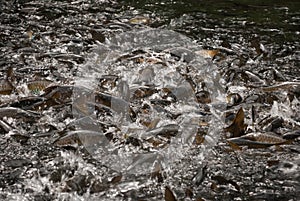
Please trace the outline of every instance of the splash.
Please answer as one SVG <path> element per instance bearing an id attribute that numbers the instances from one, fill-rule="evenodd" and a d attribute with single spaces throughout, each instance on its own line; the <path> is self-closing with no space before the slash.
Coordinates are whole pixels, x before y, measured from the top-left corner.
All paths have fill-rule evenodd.
<path id="1" fill-rule="evenodd" d="M 223 122 L 221 114 L 225 104 L 224 93 L 219 83 L 220 79 L 218 73 L 217 67 L 206 59 L 196 53 L 201 48 L 189 38 L 173 31 L 158 29 L 145 29 L 122 33 L 111 38 L 96 48 L 84 65 L 80 66 L 78 74 L 75 80 L 75 89 L 73 93 L 73 114 L 76 118 L 76 129 L 81 133 L 79 137 L 83 145 L 93 157 L 113 169 L 117 171 L 133 174 L 142 174 L 153 171 L 157 163 L 166 170 L 173 163 L 185 157 L 193 147 L 203 151 L 197 155 L 199 161 L 203 160 L 204 154 L 217 142 Z M 196 93 L 205 91 L 209 96 L 206 104 L 200 104 Z M 196 136 L 201 134 L 205 143 L 195 143 Z M 205 130 L 203 135 L 201 129 Z M 205 126 L 201 127 L 204 121 Z"/>

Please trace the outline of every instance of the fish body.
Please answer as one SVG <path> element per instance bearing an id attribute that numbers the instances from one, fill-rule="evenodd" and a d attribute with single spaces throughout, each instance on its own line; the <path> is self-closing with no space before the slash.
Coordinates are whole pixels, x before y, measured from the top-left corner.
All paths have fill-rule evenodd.
<path id="1" fill-rule="evenodd" d="M 98 131 L 86 130 L 77 130 L 75 131 L 69 131 L 66 135 L 59 138 L 54 141 L 54 144 L 62 146 L 67 145 L 71 145 L 75 144 L 80 145 L 84 145 L 101 144 L 105 142 L 106 141 L 108 141 L 103 133 Z"/>
<path id="2" fill-rule="evenodd" d="M 3 95 L 10 95 L 14 89 L 13 84 L 12 86 L 11 82 L 6 79 L 4 80 L 0 80 L 0 94 Z"/>
<path id="3" fill-rule="evenodd" d="M 287 143 L 287 140 L 284 139 L 280 137 L 270 133 L 248 133 L 248 134 L 238 137 L 227 139 L 227 141 L 234 143 L 238 145 L 256 146 L 260 146 L 264 147 L 267 146 L 278 145 Z"/>
<path id="4" fill-rule="evenodd" d="M 224 130 L 232 134 L 232 137 L 239 137 L 245 134 L 245 129 L 247 126 L 244 122 L 245 115 L 244 114 L 243 108 L 240 108 L 235 117 L 231 125 L 225 128 Z"/>

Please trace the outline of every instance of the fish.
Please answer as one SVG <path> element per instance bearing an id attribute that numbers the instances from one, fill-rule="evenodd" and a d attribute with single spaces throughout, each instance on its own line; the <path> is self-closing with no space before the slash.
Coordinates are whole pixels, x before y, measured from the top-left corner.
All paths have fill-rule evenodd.
<path id="1" fill-rule="evenodd" d="M 229 132 L 233 135 L 230 137 L 239 137 L 245 134 L 245 129 L 247 126 L 244 122 L 245 115 L 244 114 L 243 108 L 240 108 L 235 117 L 231 125 L 223 129 L 227 132 Z"/>
<path id="2" fill-rule="evenodd" d="M 37 91 L 42 91 L 46 88 L 51 84 L 53 83 L 52 81 L 48 80 L 34 80 L 36 81 L 31 81 L 27 83 L 27 86 L 29 90 L 34 92 Z"/>
<path id="3" fill-rule="evenodd" d="M 199 91 L 195 94 L 197 101 L 198 102 L 202 104 L 206 104 L 211 103 L 211 94 L 207 91 L 201 90 L 203 91 Z"/>
<path id="4" fill-rule="evenodd" d="M 113 75 L 103 75 L 99 80 L 98 86 L 101 92 L 102 91 L 106 91 L 104 90 L 112 89 L 117 86 L 117 81 L 120 79 L 119 76 Z"/>
<path id="5" fill-rule="evenodd" d="M 0 94 L 3 95 L 9 95 L 13 92 L 14 88 L 14 87 L 11 82 L 6 79 L 2 79 L 4 80 L 0 80 Z"/>
<path id="6" fill-rule="evenodd" d="M 120 175 L 118 175 L 112 178 L 110 182 L 112 184 L 116 184 L 120 182 L 122 180 L 123 176 L 121 173 Z"/>
<path id="7" fill-rule="evenodd" d="M 232 94 L 227 94 L 229 95 L 225 98 L 227 99 L 227 103 L 231 106 L 232 106 L 240 104 L 243 100 L 243 99 L 240 94 L 236 93 L 230 93 Z"/>
<path id="8" fill-rule="evenodd" d="M 132 94 L 131 97 L 132 100 L 143 98 L 149 97 L 150 96 L 157 92 L 157 91 L 154 87 L 148 86 L 141 86 L 137 88 L 133 88 L 129 90 L 131 91 L 130 93 Z"/>
<path id="9" fill-rule="evenodd" d="M 295 139 L 300 137 L 300 130 L 297 130 L 289 132 L 283 134 L 283 139 L 290 140 Z"/>
<path id="10" fill-rule="evenodd" d="M 172 137 L 176 136 L 179 130 L 179 126 L 176 124 L 169 124 L 167 125 L 153 129 L 150 130 L 145 133 L 144 136 L 161 136 L 166 138 L 169 139 Z"/>
<path id="11" fill-rule="evenodd" d="M 215 57 L 220 51 L 221 50 L 216 49 L 214 50 L 201 50 L 194 52 L 197 54 L 204 57 L 205 58 L 211 58 L 211 59 Z"/>
<path id="12" fill-rule="evenodd" d="M 165 201 L 177 201 L 177 200 L 174 194 L 168 186 L 166 186 L 165 189 L 164 198 L 165 196 Z"/>
<path id="13" fill-rule="evenodd" d="M 12 107 L 20 108 L 26 110 L 31 109 L 34 104 L 42 102 L 46 100 L 45 98 L 37 96 L 30 96 L 26 97 L 22 97 L 15 101 L 11 102 L 5 105 Z"/>
<path id="14" fill-rule="evenodd" d="M 160 163 L 156 161 L 154 164 L 154 168 L 152 172 L 151 173 L 150 178 L 153 179 L 157 179 L 158 184 L 159 183 L 162 183 L 164 180 L 163 173 L 162 175 L 163 170 L 162 172 L 162 167 Z"/>
<path id="15" fill-rule="evenodd" d="M 53 144 L 61 146 L 72 145 L 76 144 L 79 145 L 92 145 L 96 144 L 98 145 L 103 144 L 107 142 L 108 144 L 108 140 L 103 133 L 99 131 L 85 130 L 77 130 L 75 131 L 68 131 L 66 135 L 63 136 L 56 139 L 54 139 Z"/>
<path id="16" fill-rule="evenodd" d="M 83 63 L 85 59 L 84 57 L 78 54 L 64 53 L 58 53 L 60 54 L 53 55 L 53 59 L 54 58 L 60 61 L 66 60 L 67 61 L 74 61 L 80 64 L 81 63 Z"/>
<path id="17" fill-rule="evenodd" d="M 64 86 L 52 85 L 44 89 L 44 93 L 40 96 L 44 99 L 40 101 L 32 105 L 31 105 L 30 109 L 35 110 L 39 110 L 46 109 L 52 106 L 55 106 L 64 104 L 69 103 L 72 101 L 71 99 L 74 91 L 76 91 L 76 88 L 73 86 L 68 85 Z"/>
<path id="18" fill-rule="evenodd" d="M 138 17 L 135 17 L 129 20 L 130 25 L 131 24 L 136 24 L 134 25 L 141 24 L 149 24 L 150 22 L 150 18 L 145 17 L 141 16 L 136 16 Z"/>
<path id="19" fill-rule="evenodd" d="M 265 92 L 269 92 L 281 90 L 285 89 L 289 89 L 294 86 L 300 86 L 300 82 L 284 82 L 270 86 L 265 87 L 261 87 L 260 89 Z"/>
<path id="20" fill-rule="evenodd" d="M 235 143 L 237 145 L 242 146 L 255 147 L 259 148 L 262 147 L 266 147 L 275 145 L 279 145 L 283 144 L 288 143 L 288 140 L 284 139 L 269 132 L 263 133 L 257 132 L 259 133 L 249 133 L 245 135 L 228 139 L 226 140 L 229 142 Z"/>
<path id="21" fill-rule="evenodd" d="M 243 149 L 241 147 L 233 142 L 228 140 L 227 142 L 231 148 L 232 150 L 236 151 L 240 151 Z"/>
<path id="22" fill-rule="evenodd" d="M 3 131 L 7 133 L 13 129 L 14 128 L 7 123 L 7 122 L 0 120 L 0 131 Z"/>
<path id="23" fill-rule="evenodd" d="M 179 126 L 175 124 L 171 124 L 167 125 L 152 129 L 150 129 L 144 133 L 142 137 L 149 143 L 152 144 L 153 147 L 159 148 L 163 148 L 167 146 L 170 142 L 171 137 L 175 137 L 179 131 Z"/>
<path id="24" fill-rule="evenodd" d="M 240 187 L 237 182 L 234 181 L 230 179 L 228 179 L 221 175 L 215 175 L 210 178 L 218 183 L 216 184 L 222 185 L 226 185 L 230 184 L 238 191 L 240 191 Z"/>
<path id="25" fill-rule="evenodd" d="M 13 107 L 7 107 L 3 108 L 0 108 L 0 118 L 6 117 L 19 118 L 20 118 L 27 122 L 32 122 L 40 116 L 40 114 L 32 111 L 26 111 L 22 109 Z"/>
<path id="26" fill-rule="evenodd" d="M 22 134 L 15 130 L 13 132 L 12 130 L 10 136 L 15 140 L 18 142 L 22 143 L 21 144 L 25 143 L 29 140 L 31 136 L 30 135 Z"/>
<path id="27" fill-rule="evenodd" d="M 58 102 L 65 102 L 70 99 L 73 93 L 73 91 L 76 91 L 76 89 L 74 86 L 68 85 L 61 86 L 57 85 L 52 85 L 54 86 L 50 86 L 44 89 L 44 93 L 45 92 L 42 96 L 48 99 L 52 99 L 57 101 Z M 79 88 L 78 90 L 80 90 Z"/>

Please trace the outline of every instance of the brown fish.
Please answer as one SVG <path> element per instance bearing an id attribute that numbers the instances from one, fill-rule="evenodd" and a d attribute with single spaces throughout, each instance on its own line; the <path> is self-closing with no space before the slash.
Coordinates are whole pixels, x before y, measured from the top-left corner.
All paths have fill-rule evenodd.
<path id="1" fill-rule="evenodd" d="M 283 133 L 283 138 L 287 140 L 292 140 L 300 137 L 300 130 L 296 130 L 294 131 L 288 132 L 284 134 Z"/>
<path id="2" fill-rule="evenodd" d="M 150 22 L 150 18 L 145 17 L 141 16 L 136 16 L 138 17 L 135 17 L 129 20 L 130 25 L 131 24 L 136 24 L 134 25 L 139 24 L 149 24 Z"/>
<path id="3" fill-rule="evenodd" d="M 240 146 L 233 142 L 228 140 L 227 142 L 231 148 L 233 150 L 237 151 L 241 151 L 242 149 Z"/>
<path id="4" fill-rule="evenodd" d="M 5 79 L 1 79 L 0 82 L 0 94 L 5 95 L 10 95 L 13 91 L 15 88 L 14 84 L 13 83 L 15 82 L 15 78 L 14 71 L 12 67 L 8 67 L 6 71 L 6 77 Z"/>
<path id="5" fill-rule="evenodd" d="M 229 127 L 224 128 L 224 129 L 226 132 L 230 132 L 232 135 L 232 137 L 239 137 L 245 134 L 245 129 L 247 126 L 244 122 L 245 115 L 244 114 L 243 108 L 240 108 L 235 117 L 232 123 Z"/>
<path id="6" fill-rule="evenodd" d="M 145 136 L 160 136 L 169 139 L 177 135 L 179 130 L 179 126 L 176 124 L 170 124 L 163 126 L 152 129 L 148 131 L 143 135 Z"/>
<path id="7" fill-rule="evenodd" d="M 266 147 L 274 145 L 279 145 L 283 144 L 288 143 L 288 141 L 282 138 L 271 133 L 250 133 L 243 136 L 232 138 L 228 139 L 227 141 L 234 143 L 238 145 L 246 145 L 249 147 Z"/>
<path id="8" fill-rule="evenodd" d="M 54 82 L 47 80 L 36 80 L 34 81 L 29 82 L 28 81 L 27 86 L 30 91 L 41 91 L 48 87 L 48 86 Z"/>
<path id="9" fill-rule="evenodd" d="M 176 201 L 177 199 L 176 200 L 175 196 L 171 190 L 167 185 L 165 188 L 165 201 Z"/>
<path id="10" fill-rule="evenodd" d="M 77 130 L 75 131 L 70 131 L 64 136 L 60 137 L 57 139 L 55 139 L 53 143 L 60 146 L 71 145 L 77 144 L 78 145 L 84 145 L 86 146 L 98 144 L 96 145 L 102 145 L 109 142 L 108 141 L 104 134 L 101 132 L 89 130 Z"/>
<path id="11" fill-rule="evenodd" d="M 259 88 L 263 91 L 268 92 L 277 91 L 287 89 L 293 88 L 291 87 L 296 86 L 300 86 L 300 82 L 281 82 L 281 83 L 270 86 L 264 87 Z"/>
<path id="12" fill-rule="evenodd" d="M 38 113 L 31 111 L 27 111 L 19 108 L 11 107 L 7 107 L 3 108 L 0 108 L 0 118 L 6 117 L 19 118 L 26 122 L 32 122 L 36 119 L 40 117 Z"/>
<path id="13" fill-rule="evenodd" d="M 204 57 L 205 58 L 214 58 L 220 51 L 216 49 L 214 50 L 200 50 L 195 52 L 195 53 Z"/>
<path id="14" fill-rule="evenodd" d="M 118 175 L 112 178 L 110 182 L 112 184 L 116 184 L 120 182 L 122 180 L 123 176 L 121 173 L 120 175 Z"/>
<path id="15" fill-rule="evenodd" d="M 11 82 L 6 79 L 2 80 L 0 80 L 0 94 L 3 95 L 10 95 L 14 89 L 14 88 Z"/>
<path id="16" fill-rule="evenodd" d="M 6 122 L 1 120 L 0 121 L 0 132 L 3 131 L 5 131 L 7 133 L 13 129 L 13 127 Z"/>

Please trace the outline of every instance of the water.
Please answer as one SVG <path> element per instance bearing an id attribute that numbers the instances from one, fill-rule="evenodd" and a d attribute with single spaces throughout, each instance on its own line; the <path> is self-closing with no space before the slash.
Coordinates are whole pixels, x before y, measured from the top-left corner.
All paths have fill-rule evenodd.
<path id="1" fill-rule="evenodd" d="M 173 31 L 158 29 L 143 28 L 143 29 L 123 33 L 115 36 L 95 49 L 85 65 L 80 66 L 78 78 L 75 78 L 75 84 L 80 89 L 74 93 L 74 108 L 83 107 L 78 100 L 82 99 L 80 87 L 85 86 L 92 90 L 100 90 L 97 86 L 98 79 L 106 75 L 119 77 L 115 87 L 99 91 L 113 95 L 109 104 L 114 116 L 109 119 L 101 119 L 104 123 L 113 125 L 120 129 L 119 137 L 121 141 L 132 138 L 147 144 L 151 138 L 159 141 L 159 133 L 168 132 L 167 127 L 177 133 L 175 137 L 170 139 L 169 145 L 162 141 L 160 146 L 165 146 L 160 149 L 150 144 L 142 147 L 130 147 L 130 144 L 120 145 L 119 142 L 114 145 L 106 140 L 103 145 L 103 138 L 95 146 L 101 148 L 100 153 L 94 146 L 90 146 L 90 142 L 84 139 L 85 135 L 81 135 L 82 143 L 92 155 L 103 163 L 122 173 L 143 174 L 153 171 L 153 164 L 158 163 L 168 170 L 168 164 L 185 157 L 191 147 L 198 129 L 198 122 L 204 119 L 210 125 L 208 131 L 205 137 L 208 144 L 212 146 L 216 143 L 223 125 L 221 114 L 222 105 L 225 110 L 225 96 L 219 80 L 219 75 L 215 72 L 216 66 L 195 52 L 202 48 L 186 37 Z M 196 86 L 205 85 L 210 95 L 211 102 L 208 106 L 215 112 L 211 114 L 200 114 L 201 109 L 198 105 L 194 93 L 200 89 L 194 89 L 185 77 L 190 77 Z M 156 92 L 144 97 L 135 97 L 139 90 L 146 87 L 153 88 Z M 167 106 L 157 106 L 151 102 L 156 101 L 170 101 Z M 141 104 L 152 108 L 148 113 L 144 113 L 140 110 Z M 94 115 L 96 111 L 92 110 L 87 113 L 79 113 L 79 117 Z M 95 117 L 94 119 L 86 118 L 87 124 L 91 125 L 100 118 Z M 142 123 L 144 121 L 156 122 L 152 127 L 146 126 Z M 162 97 L 165 90 L 169 90 L 173 97 Z M 95 96 L 89 98 L 86 102 L 97 102 Z M 135 119 L 131 118 L 130 110 L 135 110 Z M 174 119 L 170 113 L 178 114 Z M 80 125 L 87 129 L 81 120 Z M 136 55 L 132 52 L 141 52 Z M 79 125 L 77 129 L 82 129 Z M 187 67 L 189 72 L 185 71 Z"/>
<path id="2" fill-rule="evenodd" d="M 1 1 L 0 38 L 1 93 L 4 88 L 7 95 L 1 95 L 0 141 L 1 156 L 0 177 L 0 199 L 7 200 L 163 200 L 166 186 L 170 188 L 178 200 L 299 200 L 299 178 L 299 112 L 299 1 L 274 2 L 270 1 L 195 1 L 189 0 L 164 2 L 148 1 Z M 279 137 L 292 133 L 290 144 L 257 149 L 239 148 L 228 145 L 222 128 L 230 124 L 232 117 L 242 107 L 245 113 L 246 133 L 270 133 Z"/>

